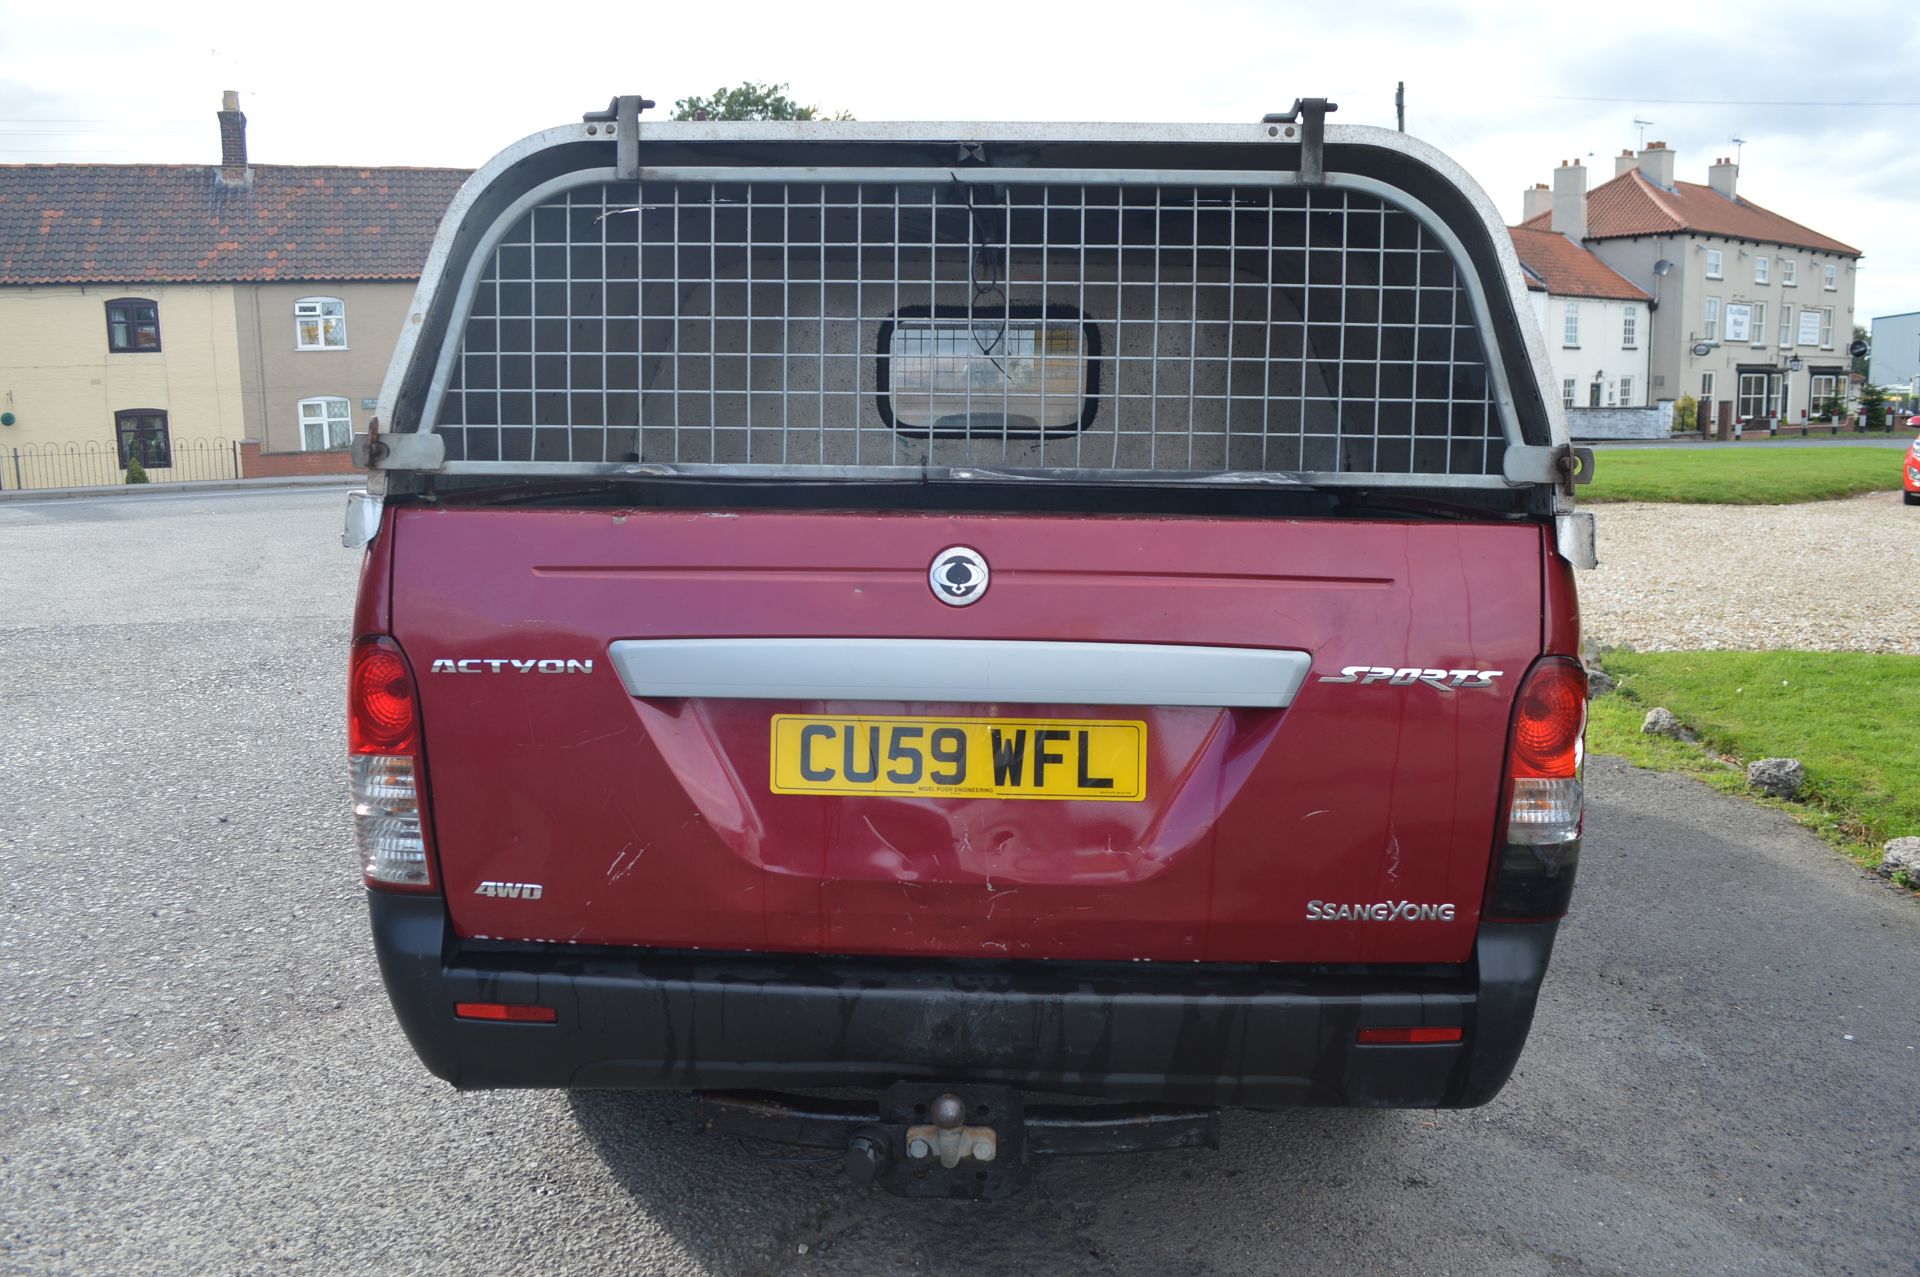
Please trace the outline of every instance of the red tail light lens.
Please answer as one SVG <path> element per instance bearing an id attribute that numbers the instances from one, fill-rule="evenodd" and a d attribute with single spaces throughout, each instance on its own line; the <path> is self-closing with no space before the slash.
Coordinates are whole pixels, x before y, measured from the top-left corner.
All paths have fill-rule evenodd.
<path id="1" fill-rule="evenodd" d="M 1363 1028 L 1357 1031 L 1356 1042 L 1362 1045 L 1418 1045 L 1456 1043 L 1463 1040 L 1463 1029 L 1458 1027 L 1420 1026 Z"/>
<path id="2" fill-rule="evenodd" d="M 1496 847 L 1485 917 L 1506 919 L 1559 917 L 1566 912 L 1578 863 L 1584 804 L 1581 773 L 1588 686 L 1583 666 L 1568 657 L 1546 657 L 1535 663 L 1523 682 L 1514 709 L 1504 789 L 1500 841 Z"/>
<path id="3" fill-rule="evenodd" d="M 389 639 L 372 639 L 354 647 L 350 672 L 348 726 L 350 754 L 392 754 L 413 752 L 418 723 L 412 675 L 398 647 Z"/>
<path id="4" fill-rule="evenodd" d="M 390 637 L 365 638 L 353 647 L 349 672 L 348 737 L 356 832 L 366 884 L 381 890 L 431 891 L 433 883 L 421 810 L 421 736 L 414 680 L 403 652 Z"/>
<path id="5" fill-rule="evenodd" d="M 1568 778 L 1577 775 L 1586 716 L 1587 686 L 1584 671 L 1574 663 L 1555 660 L 1537 665 L 1524 685 L 1517 704 L 1512 740 L 1511 775 L 1515 777 Z"/>
<path id="6" fill-rule="evenodd" d="M 554 1008 L 535 1004 L 510 1004 L 486 1002 L 460 1002 L 455 1004 L 455 1013 L 459 1018 L 514 1023 L 556 1023 L 558 1014 Z"/>

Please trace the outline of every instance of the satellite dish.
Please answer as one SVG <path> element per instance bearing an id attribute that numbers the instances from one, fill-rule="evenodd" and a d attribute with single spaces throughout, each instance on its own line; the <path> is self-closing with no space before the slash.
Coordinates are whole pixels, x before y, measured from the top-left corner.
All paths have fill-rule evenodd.
<path id="1" fill-rule="evenodd" d="M 1691 349 L 1691 353 L 1698 357 L 1703 357 L 1709 355 L 1712 351 L 1713 347 L 1711 343 L 1703 341 L 1694 344 Z"/>
<path id="2" fill-rule="evenodd" d="M 1664 277 L 1672 270 L 1673 264 L 1670 260 L 1664 259 L 1659 259 L 1654 263 L 1652 268 L 1653 272 L 1656 276 Z"/>
<path id="3" fill-rule="evenodd" d="M 1854 357 L 1859 357 L 1864 356 L 1868 353 L 1869 347 L 1866 341 L 1856 340 L 1850 344 L 1848 348 L 1849 354 Z"/>

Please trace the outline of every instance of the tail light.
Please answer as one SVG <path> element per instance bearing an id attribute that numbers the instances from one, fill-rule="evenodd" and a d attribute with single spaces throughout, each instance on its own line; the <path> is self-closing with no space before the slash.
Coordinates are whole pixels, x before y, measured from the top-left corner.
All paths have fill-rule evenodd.
<path id="1" fill-rule="evenodd" d="M 1583 666 L 1568 658 L 1550 657 L 1535 663 L 1523 682 L 1514 711 L 1507 761 L 1502 833 L 1485 915 L 1496 918 L 1558 917 L 1566 912 L 1578 862 L 1584 803 L 1582 773 L 1588 684 Z"/>
<path id="2" fill-rule="evenodd" d="M 412 673 L 398 645 L 391 638 L 370 638 L 353 647 L 349 678 L 348 737 L 356 832 L 367 886 L 385 889 L 429 891 L 433 888 L 420 809 L 420 733 L 418 704 Z"/>

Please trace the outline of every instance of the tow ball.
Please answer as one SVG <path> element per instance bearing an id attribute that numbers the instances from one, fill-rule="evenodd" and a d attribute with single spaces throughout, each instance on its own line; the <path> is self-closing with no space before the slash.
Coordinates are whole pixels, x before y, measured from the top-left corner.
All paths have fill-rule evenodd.
<path id="1" fill-rule="evenodd" d="M 1029 1181 L 1032 1157 L 1081 1153 L 1110 1153 L 1218 1146 L 1218 1111 L 1187 1109 L 1156 1105 L 1071 1104 L 1027 1106 L 1022 1092 L 1011 1087 L 962 1084 L 944 1086 L 902 1083 L 885 1090 L 873 1104 L 759 1092 L 697 1093 L 696 1121 L 698 1130 L 843 1151 L 845 1168 L 857 1184 L 873 1184 L 907 1197 L 993 1199 L 1011 1196 Z"/>

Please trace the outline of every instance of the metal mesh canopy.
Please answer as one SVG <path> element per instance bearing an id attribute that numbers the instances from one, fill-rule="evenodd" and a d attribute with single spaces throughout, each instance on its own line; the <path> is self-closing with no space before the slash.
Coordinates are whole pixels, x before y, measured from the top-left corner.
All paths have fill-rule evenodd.
<path id="1" fill-rule="evenodd" d="M 964 467 L 1200 476 L 1248 472 L 1457 477 L 1500 476 L 1506 435 L 1479 325 L 1453 257 L 1417 218 L 1369 193 L 1330 187 L 744 181 L 733 183 L 650 181 L 580 185 L 550 198 L 510 226 L 487 260 L 433 419 L 452 462 L 654 463 L 730 467 Z"/>

